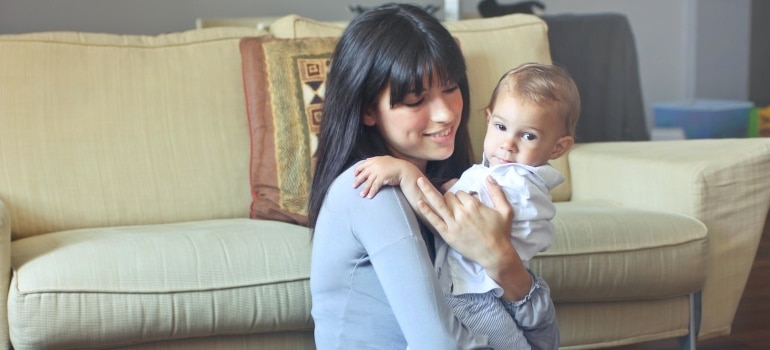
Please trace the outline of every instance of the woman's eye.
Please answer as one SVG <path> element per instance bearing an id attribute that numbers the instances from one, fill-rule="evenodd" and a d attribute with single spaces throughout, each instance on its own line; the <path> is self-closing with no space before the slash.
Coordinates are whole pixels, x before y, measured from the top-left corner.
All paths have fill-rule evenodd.
<path id="1" fill-rule="evenodd" d="M 424 97 L 422 94 L 418 94 L 414 92 L 407 94 L 404 98 L 402 102 L 405 106 L 411 107 L 415 107 L 419 105 L 424 101 Z"/>
<path id="2" fill-rule="evenodd" d="M 404 105 L 410 107 L 415 107 L 420 105 L 424 100 L 423 98 L 416 98 L 414 99 L 405 99 L 403 102 Z"/>
<path id="3" fill-rule="evenodd" d="M 449 87 L 444 89 L 444 93 L 452 93 L 458 90 L 459 89 L 459 85 L 455 84 L 450 86 Z"/>
<path id="4" fill-rule="evenodd" d="M 537 136 L 535 134 L 529 133 L 524 133 L 522 136 L 525 140 L 532 141 L 537 139 Z"/>

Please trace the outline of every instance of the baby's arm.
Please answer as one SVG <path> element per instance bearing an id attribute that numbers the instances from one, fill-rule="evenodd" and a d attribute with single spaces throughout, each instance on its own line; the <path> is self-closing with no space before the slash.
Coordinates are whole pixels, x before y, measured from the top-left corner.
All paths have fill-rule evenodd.
<path id="1" fill-rule="evenodd" d="M 459 179 L 457 178 L 453 178 L 455 179 L 451 179 L 443 184 L 442 184 L 440 189 L 439 189 L 441 193 L 445 193 L 449 191 L 449 190 L 454 184 L 458 182 Z"/>
<path id="2" fill-rule="evenodd" d="M 402 191 L 412 207 L 416 208 L 417 202 L 422 196 L 421 192 L 417 186 L 416 180 L 424 175 L 415 165 L 407 161 L 390 156 L 370 157 L 359 164 L 355 169 L 354 174 L 356 178 L 354 182 L 354 189 L 363 185 L 360 193 L 362 197 L 373 198 L 383 186 L 400 186 Z"/>

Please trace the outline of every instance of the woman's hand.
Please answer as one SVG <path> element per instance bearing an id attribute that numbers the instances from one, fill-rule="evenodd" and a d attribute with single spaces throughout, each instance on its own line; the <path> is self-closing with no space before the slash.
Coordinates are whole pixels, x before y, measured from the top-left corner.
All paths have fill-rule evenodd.
<path id="1" fill-rule="evenodd" d="M 503 288 L 505 299 L 516 301 L 523 299 L 530 291 L 532 283 L 531 276 L 523 265 L 510 240 L 510 233 L 513 211 L 502 190 L 492 177 L 487 177 L 487 184 L 494 207 L 490 208 L 466 192 L 446 193 L 442 196 L 423 176 L 417 182 L 424 198 L 418 205 L 420 211 L 428 222 L 447 244 L 464 256 L 482 265 L 489 276 Z"/>

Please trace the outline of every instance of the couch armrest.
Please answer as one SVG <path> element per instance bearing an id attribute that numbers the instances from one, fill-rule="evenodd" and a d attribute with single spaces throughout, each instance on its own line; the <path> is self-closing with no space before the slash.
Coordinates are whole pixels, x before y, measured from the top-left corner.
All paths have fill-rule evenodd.
<path id="1" fill-rule="evenodd" d="M 601 199 L 614 201 L 629 207 L 680 213 L 697 218 L 708 226 L 710 251 L 708 276 L 703 292 L 702 319 L 700 333 L 702 339 L 728 333 L 752 266 L 770 204 L 770 139 L 720 139 L 642 142 L 613 142 L 576 145 L 568 157 L 572 184 L 572 200 Z"/>
<path id="2" fill-rule="evenodd" d="M 4 202 L 0 199 L 0 349 L 5 350 L 10 348 L 7 302 L 11 276 L 11 231 L 10 214 Z"/>

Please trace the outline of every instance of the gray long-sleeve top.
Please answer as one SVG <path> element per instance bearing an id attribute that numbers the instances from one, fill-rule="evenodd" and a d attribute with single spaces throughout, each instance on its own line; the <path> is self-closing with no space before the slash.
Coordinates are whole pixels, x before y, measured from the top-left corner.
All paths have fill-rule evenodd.
<path id="1" fill-rule="evenodd" d="M 486 338 L 472 333 L 455 318 L 442 293 L 415 215 L 398 187 L 384 187 L 373 199 L 361 198 L 358 190 L 353 188 L 354 176 L 352 167 L 339 176 L 330 188 L 318 218 L 314 232 L 311 266 L 312 315 L 315 323 L 315 341 L 318 349 L 406 349 L 407 344 L 411 350 L 434 349 L 487 349 Z M 544 343 L 558 343 L 558 333 L 554 311 L 547 286 L 536 278 L 531 292 L 523 301 L 507 304 L 510 313 L 522 329 L 544 334 Z"/>

